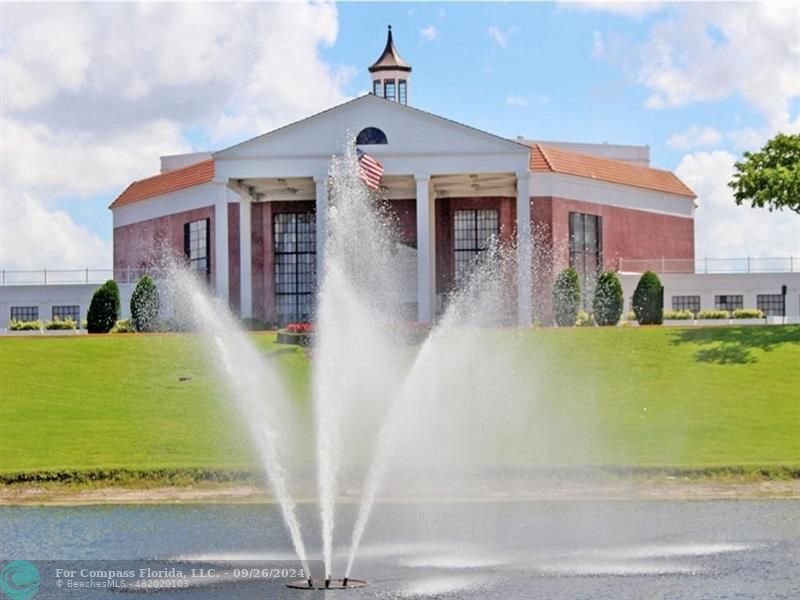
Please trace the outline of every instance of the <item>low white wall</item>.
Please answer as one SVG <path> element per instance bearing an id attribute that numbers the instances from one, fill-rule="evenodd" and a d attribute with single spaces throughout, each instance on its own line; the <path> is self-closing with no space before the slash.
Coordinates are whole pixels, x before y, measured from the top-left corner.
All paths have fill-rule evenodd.
<path id="1" fill-rule="evenodd" d="M 722 273 L 718 274 L 660 274 L 659 278 L 664 286 L 664 309 L 672 309 L 672 296 L 700 296 L 700 310 L 715 309 L 715 295 L 742 295 L 744 308 L 757 308 L 757 294 L 781 294 L 783 284 L 788 288 L 785 300 L 786 322 L 800 322 L 800 273 Z M 636 273 L 622 273 L 620 277 L 624 291 L 626 311 L 630 310 L 630 299 L 642 274 Z"/>
<path id="2" fill-rule="evenodd" d="M 7 329 L 10 320 L 11 306 L 37 306 L 40 320 L 52 320 L 52 307 L 62 305 L 79 305 L 81 320 L 85 319 L 93 293 L 101 284 L 88 284 L 18 285 L 0 286 L 0 329 Z M 129 311 L 130 299 L 134 286 L 133 284 L 120 284 L 121 306 L 121 319 L 129 318 Z"/>

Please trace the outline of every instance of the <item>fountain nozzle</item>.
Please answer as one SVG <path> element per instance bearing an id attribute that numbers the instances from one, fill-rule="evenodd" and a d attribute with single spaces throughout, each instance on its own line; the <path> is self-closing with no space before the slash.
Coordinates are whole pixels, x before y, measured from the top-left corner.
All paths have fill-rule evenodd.
<path id="1" fill-rule="evenodd" d="M 342 582 L 343 587 L 345 587 L 346 588 L 348 584 L 348 577 L 345 577 Z"/>
<path id="2" fill-rule="evenodd" d="M 313 583 L 313 579 L 311 578 L 310 578 L 306 581 L 308 581 L 308 587 L 313 589 L 314 585 Z"/>
<path id="3" fill-rule="evenodd" d="M 329 589 L 331 581 L 331 580 L 330 576 L 328 576 L 325 581 L 325 589 Z"/>

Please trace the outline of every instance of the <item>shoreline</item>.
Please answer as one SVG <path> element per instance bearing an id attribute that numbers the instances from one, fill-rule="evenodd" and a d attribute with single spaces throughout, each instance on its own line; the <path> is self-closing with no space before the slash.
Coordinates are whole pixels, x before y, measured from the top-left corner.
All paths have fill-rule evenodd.
<path id="1" fill-rule="evenodd" d="M 531 482 L 527 485 L 500 486 L 495 490 L 465 488 L 443 495 L 440 489 L 421 490 L 416 493 L 400 495 L 384 494 L 376 499 L 382 503 L 422 503 L 578 501 L 684 500 L 689 501 L 720 500 L 800 500 L 800 479 L 730 480 L 671 478 L 632 478 L 609 481 L 585 481 Z M 164 504 L 274 504 L 275 499 L 268 489 L 259 485 L 225 483 L 177 486 L 134 487 L 120 486 L 85 487 L 70 485 L 42 485 L 20 484 L 0 486 L 0 507 L 27 506 L 159 505 Z M 356 503 L 361 500 L 358 491 L 346 490 L 338 500 L 343 503 Z M 317 503 L 313 489 L 297 495 L 297 504 Z"/>

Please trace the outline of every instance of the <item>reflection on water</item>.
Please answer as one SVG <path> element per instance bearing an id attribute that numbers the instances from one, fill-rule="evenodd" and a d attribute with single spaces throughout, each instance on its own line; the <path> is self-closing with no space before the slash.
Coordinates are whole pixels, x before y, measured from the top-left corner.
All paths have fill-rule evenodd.
<path id="1" fill-rule="evenodd" d="M 379 505 L 361 552 L 361 560 L 355 576 L 368 579 L 371 587 L 347 593 L 352 598 L 607 598 L 611 599 L 672 597 L 681 598 L 796 598 L 800 589 L 800 517 L 794 501 L 621 501 L 613 502 L 560 502 Z M 223 565 L 240 560 L 295 561 L 278 509 L 271 505 L 173 505 L 62 508 L 0 507 L 0 559 L 170 559 L 185 563 L 202 562 Z M 195 598 L 297 598 L 314 592 L 293 592 L 276 583 L 269 587 L 220 581 L 213 586 L 199 580 L 188 590 L 154 593 L 152 597 L 165 600 Z M 45 589 L 37 598 L 121 598 L 119 593 L 105 591 L 51 594 Z M 348 548 L 339 547 L 333 557 L 334 568 L 345 563 Z M 341 506 L 344 518 L 354 519 L 354 507 Z M 299 509 L 311 515 L 316 508 L 310 504 Z"/>

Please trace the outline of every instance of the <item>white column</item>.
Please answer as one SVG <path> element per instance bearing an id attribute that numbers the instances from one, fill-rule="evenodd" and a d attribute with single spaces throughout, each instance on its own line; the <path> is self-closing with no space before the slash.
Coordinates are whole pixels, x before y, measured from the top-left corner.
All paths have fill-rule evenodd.
<path id="1" fill-rule="evenodd" d="M 252 236 L 251 199 L 240 195 L 239 217 L 240 265 L 240 314 L 241 318 L 246 319 L 252 318 L 253 297 L 252 294 Z"/>
<path id="2" fill-rule="evenodd" d="M 211 264 L 215 275 L 215 292 L 218 297 L 228 301 L 229 297 L 229 290 L 228 286 L 229 278 L 228 223 L 228 197 L 229 191 L 226 183 L 220 181 L 215 187 L 214 237 L 215 247 L 215 264 Z"/>
<path id="3" fill-rule="evenodd" d="M 424 322 L 431 322 L 435 316 L 436 304 L 435 277 L 435 224 L 434 199 L 430 191 L 430 175 L 415 175 L 416 185 L 416 213 L 417 235 L 417 280 L 418 320 Z"/>
<path id="4" fill-rule="evenodd" d="M 522 327 L 529 327 L 532 323 L 532 248 L 529 171 L 517 172 L 517 200 L 516 204 L 517 224 L 517 276 L 518 324 Z"/>
<path id="5" fill-rule="evenodd" d="M 324 255 L 327 237 L 328 195 L 328 177 L 327 174 L 314 177 L 316 190 L 315 201 L 316 237 L 316 270 L 317 284 L 319 285 L 322 280 L 324 261 Z"/>

